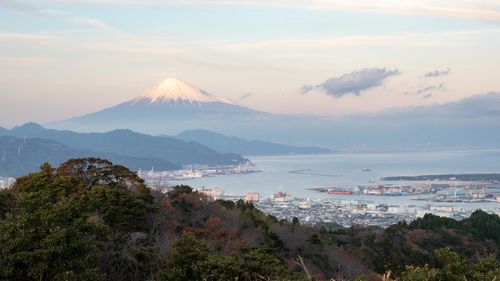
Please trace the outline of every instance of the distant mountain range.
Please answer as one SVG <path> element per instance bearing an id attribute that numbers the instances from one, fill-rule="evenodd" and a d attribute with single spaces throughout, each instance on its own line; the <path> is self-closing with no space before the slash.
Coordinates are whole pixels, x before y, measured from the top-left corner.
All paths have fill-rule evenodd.
<path id="1" fill-rule="evenodd" d="M 61 163 L 71 158 L 96 157 L 107 159 L 114 163 L 126 166 L 133 170 L 154 168 L 161 170 L 166 170 L 179 169 L 180 166 L 158 158 L 145 158 L 124 156 L 113 153 L 97 152 L 87 150 L 71 148 L 55 141 L 51 140 L 36 138 L 31 139 L 18 138 L 10 136 L 0 136 L 0 176 L 7 176 L 14 177 L 37 171 L 40 165 L 46 162 L 54 166 L 58 166 Z"/>
<path id="2" fill-rule="evenodd" d="M 378 151 L 479 148 L 500 148 L 500 92 L 494 92 L 479 94 L 448 103 L 392 109 L 376 113 L 367 113 L 349 116 L 329 117 L 289 115 L 276 115 L 247 108 L 225 98 L 216 96 L 174 78 L 168 78 L 144 94 L 123 103 L 96 112 L 47 125 L 52 128 L 63 129 L 84 132 L 104 132 L 120 128 L 130 129 L 138 132 L 156 135 L 176 135 L 187 130 L 202 129 L 247 139 L 260 139 L 288 145 L 328 147 L 346 151 Z M 213 148 L 220 148 L 217 143 L 195 139 Z"/>
<path id="3" fill-rule="evenodd" d="M 169 170 L 178 169 L 185 165 L 199 164 L 204 165 L 235 165 L 249 161 L 240 155 L 274 155 L 297 154 L 316 154 L 331 153 L 331 150 L 318 147 L 306 147 L 292 146 L 257 140 L 248 140 L 236 137 L 231 137 L 205 130 L 186 131 L 174 137 L 162 136 L 153 136 L 139 133 L 126 129 L 121 129 L 103 133 L 81 133 L 65 130 L 47 129 L 36 123 L 31 122 L 15 127 L 10 130 L 0 127 L 0 136 L 4 136 L 0 148 L 1 160 L 0 175 L 19 175 L 36 170 L 40 164 L 46 162 L 56 165 L 70 158 L 81 157 L 99 157 L 106 158 L 117 164 L 125 165 L 133 170 L 154 168 L 158 170 Z"/>
<path id="4" fill-rule="evenodd" d="M 131 168 L 138 167 L 145 169 L 149 169 L 153 167 L 160 169 L 172 169 L 177 168 L 181 165 L 199 164 L 210 165 L 233 165 L 247 162 L 248 160 L 237 154 L 231 153 L 220 153 L 208 147 L 193 141 L 185 141 L 169 137 L 153 136 L 134 132 L 130 130 L 116 130 L 105 133 L 80 133 L 69 131 L 47 129 L 35 123 L 27 123 L 9 130 L 2 128 L 0 131 L 0 135 L 31 139 L 36 138 L 54 141 L 65 146 L 69 149 L 77 149 L 77 152 L 73 151 L 68 154 L 75 153 L 73 157 L 83 153 L 87 156 L 109 154 L 113 154 L 115 157 L 105 157 L 111 160 L 119 157 L 133 157 L 127 160 L 129 164 L 134 159 L 138 160 L 135 165 L 127 165 Z M 150 162 L 144 162 L 146 158 Z M 151 165 L 154 163 L 158 163 L 158 165 Z"/>
<path id="5" fill-rule="evenodd" d="M 227 153 L 231 152 L 246 155 L 275 155 L 298 154 L 323 154 L 332 153 L 332 150 L 325 148 L 309 146 L 305 147 L 280 144 L 265 141 L 255 140 L 249 140 L 237 137 L 232 137 L 206 130 L 199 129 L 185 131 L 175 136 L 176 138 L 187 141 L 194 141 L 200 143 L 220 152 Z"/>

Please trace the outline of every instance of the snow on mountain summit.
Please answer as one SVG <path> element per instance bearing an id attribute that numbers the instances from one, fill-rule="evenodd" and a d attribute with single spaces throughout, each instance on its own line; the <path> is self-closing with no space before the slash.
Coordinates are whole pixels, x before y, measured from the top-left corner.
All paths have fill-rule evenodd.
<path id="1" fill-rule="evenodd" d="M 128 124 L 126 128 L 140 131 L 145 128 L 164 128 L 182 130 L 189 128 L 208 128 L 214 124 L 218 126 L 227 122 L 231 124 L 237 119 L 248 121 L 256 117 L 261 118 L 265 113 L 235 103 L 228 99 L 209 94 L 200 89 L 174 78 L 168 78 L 158 84 L 142 95 L 132 99 L 101 110 L 59 122 L 65 128 L 73 128 L 78 127 L 81 131 L 110 130 L 118 128 L 124 128 L 124 124 Z"/>
<path id="2" fill-rule="evenodd" d="M 136 102 L 147 100 L 151 103 L 178 102 L 176 101 L 195 103 L 208 103 L 219 102 L 233 104 L 229 99 L 212 95 L 207 93 L 200 89 L 180 80 L 173 78 L 167 78 L 161 82 L 142 96 L 133 100 Z"/>

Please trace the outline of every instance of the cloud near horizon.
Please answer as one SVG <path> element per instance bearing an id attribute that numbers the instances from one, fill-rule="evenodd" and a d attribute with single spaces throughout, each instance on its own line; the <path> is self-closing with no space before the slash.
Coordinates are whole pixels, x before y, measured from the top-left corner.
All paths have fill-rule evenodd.
<path id="1" fill-rule="evenodd" d="M 419 119 L 426 119 L 445 118 L 452 120 L 475 118 L 482 118 L 489 121 L 498 120 L 500 117 L 500 91 L 491 91 L 486 93 L 478 94 L 442 104 L 433 104 L 422 106 L 418 106 L 403 108 L 394 108 L 375 114 L 379 117 L 392 118 L 400 120 Z"/>
<path id="2" fill-rule="evenodd" d="M 337 77 L 333 77 L 328 79 L 322 83 L 317 85 L 304 85 L 301 90 L 302 94 L 306 94 L 312 91 L 321 91 L 335 98 L 339 98 L 346 95 L 351 94 L 359 97 L 363 91 L 381 86 L 386 78 L 400 74 L 399 69 L 390 70 L 383 68 L 366 68 L 361 70 L 348 73 Z"/>

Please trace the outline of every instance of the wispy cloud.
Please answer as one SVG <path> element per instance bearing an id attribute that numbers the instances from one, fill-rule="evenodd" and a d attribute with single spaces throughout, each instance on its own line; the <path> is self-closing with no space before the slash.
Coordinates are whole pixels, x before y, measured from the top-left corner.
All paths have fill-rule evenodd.
<path id="1" fill-rule="evenodd" d="M 411 92 L 405 92 L 404 95 L 417 95 L 428 94 L 429 92 L 440 91 L 446 91 L 446 89 L 443 83 L 438 84 L 440 85 L 436 85 L 426 86 L 418 89 L 418 90 Z"/>
<path id="2" fill-rule="evenodd" d="M 50 40 L 59 39 L 59 37 L 57 36 L 41 34 L 33 33 L 0 33 L 0 40 L 13 41 L 46 41 Z"/>
<path id="3" fill-rule="evenodd" d="M 8 0 L 3 0 L 5 1 L 0 2 L 0 6 L 22 13 L 34 16 L 46 17 L 57 18 L 64 20 L 67 22 L 89 26 L 102 30 L 114 30 L 116 29 L 107 24 L 103 21 L 99 19 L 74 15 L 70 13 L 63 11 L 59 10 L 43 9 L 39 9 L 36 7 L 25 3 L 21 3 Z"/>
<path id="4" fill-rule="evenodd" d="M 397 75 L 400 73 L 398 69 L 390 70 L 383 68 L 369 68 L 351 72 L 338 77 L 333 77 L 328 79 L 322 83 L 314 86 L 312 85 L 306 85 L 302 87 L 302 93 L 305 94 L 315 90 L 322 91 L 335 98 L 339 98 L 345 95 L 352 94 L 358 96 L 360 96 L 363 91 L 381 86 L 386 78 Z"/>
<path id="5" fill-rule="evenodd" d="M 282 50 L 307 50 L 324 49 L 342 47 L 407 47 L 411 48 L 420 47 L 448 47 L 462 44 L 463 41 L 472 40 L 480 36 L 500 36 L 500 28 L 490 28 L 488 29 L 481 29 L 457 31 L 437 32 L 398 32 L 394 33 L 349 35 L 345 36 L 306 38 L 285 38 L 244 42 L 206 42 L 205 46 L 215 50 L 226 52 L 239 52 L 269 50 L 281 51 L 277 56 L 282 56 Z"/>
<path id="6" fill-rule="evenodd" d="M 0 57 L 0 63 L 4 64 L 13 65 L 24 66 L 28 66 L 45 65 L 54 62 L 52 59 L 47 58 L 43 58 L 23 57 Z"/>
<path id="7" fill-rule="evenodd" d="M 424 77 L 429 78 L 439 77 L 443 76 L 447 76 L 450 72 L 450 68 L 448 68 L 444 70 L 436 70 L 428 72 L 424 74 Z"/>
<path id="8" fill-rule="evenodd" d="M 497 1 L 483 0 L 443 0 L 439 1 L 425 0 L 411 0 L 405 1 L 393 0 L 383 1 L 361 0 L 355 1 L 333 0 L 58 0 L 58 2 L 115 5 L 140 4 L 152 4 L 156 5 L 175 4 L 198 4 L 245 5 L 260 5 L 309 9 L 314 10 L 336 10 L 345 11 L 401 14 L 406 15 L 426 15 L 446 17 L 455 17 L 488 21 L 500 22 L 500 5 Z"/>

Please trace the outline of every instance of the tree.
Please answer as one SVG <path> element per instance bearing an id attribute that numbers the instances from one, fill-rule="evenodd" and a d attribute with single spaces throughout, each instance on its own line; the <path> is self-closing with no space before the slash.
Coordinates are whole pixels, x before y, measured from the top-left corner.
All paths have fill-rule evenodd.
<path id="1" fill-rule="evenodd" d="M 242 248 L 241 253 L 241 258 L 242 268 L 244 276 L 250 280 L 256 280 L 262 276 L 267 278 L 271 278 L 280 277 L 286 275 L 287 269 L 285 262 L 278 254 L 269 247 L 262 246 L 260 247 L 254 247 Z"/>
<path id="2" fill-rule="evenodd" d="M 199 280 L 199 272 L 194 269 L 195 265 L 206 260 L 208 256 L 208 249 L 205 241 L 197 239 L 192 233 L 184 233 L 174 244 L 167 256 L 164 263 L 164 269 L 161 273 L 161 280 L 167 281 L 172 280 Z"/>
<path id="3" fill-rule="evenodd" d="M 0 279 L 18 280 L 99 280 L 103 277 L 98 268 L 97 244 L 94 238 L 102 234 L 102 227 L 98 223 L 90 222 L 83 213 L 85 208 L 79 198 L 56 198 L 57 189 L 55 185 L 50 189 L 41 189 L 36 192 L 21 194 L 17 201 L 17 211 L 13 213 L 8 213 L 5 220 L 0 224 L 0 260 L 2 264 L 0 271 Z"/>
<path id="4" fill-rule="evenodd" d="M 220 255 L 210 255 L 206 260 L 198 261 L 194 266 L 195 275 L 199 276 L 200 280 L 209 281 L 227 281 L 242 280 L 243 275 L 238 256 L 230 255 L 226 256 Z"/>
<path id="5" fill-rule="evenodd" d="M 401 281 L 437 281 L 438 279 L 437 280 L 438 271 L 435 269 L 431 268 L 427 265 L 421 267 L 409 266 L 407 267 L 405 273 L 404 271 L 401 277 Z"/>
<path id="6" fill-rule="evenodd" d="M 40 171 L 17 179 L 12 189 L 7 192 L 8 196 L 1 194 L 1 198 L 8 197 L 0 205 L 3 219 L 0 223 L 0 279 L 13 280 L 119 280 L 142 280 L 150 278 L 157 257 L 151 243 L 149 217 L 155 211 L 150 191 L 136 174 L 121 166 L 112 165 L 109 161 L 91 158 L 69 160 L 55 170 L 47 164 L 42 165 Z"/>

